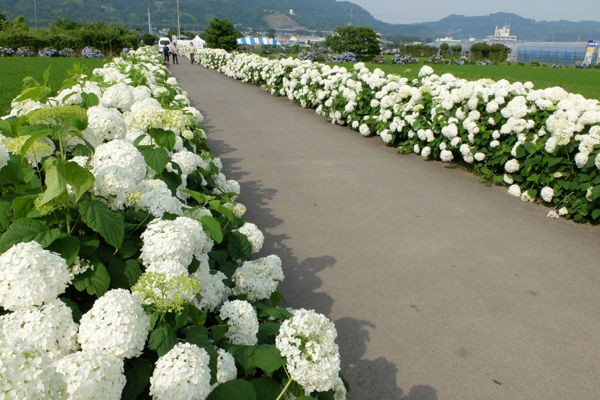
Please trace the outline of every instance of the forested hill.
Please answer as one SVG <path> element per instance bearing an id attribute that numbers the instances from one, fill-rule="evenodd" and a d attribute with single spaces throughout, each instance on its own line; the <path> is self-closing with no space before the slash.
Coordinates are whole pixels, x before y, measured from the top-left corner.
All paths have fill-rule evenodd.
<path id="1" fill-rule="evenodd" d="M 346 1 L 323 0 L 179 0 L 181 25 L 184 30 L 201 31 L 212 18 L 226 18 L 241 29 L 250 29 L 265 30 L 271 27 L 282 28 L 303 28 L 307 30 L 328 31 L 350 23 L 357 26 L 369 26 L 386 36 L 411 35 L 417 38 L 434 36 L 433 32 L 420 25 L 395 25 L 376 20 L 369 12 L 357 5 Z M 146 29 L 149 9 L 153 26 L 157 28 L 172 28 L 176 26 L 176 0 L 37 0 L 38 26 L 45 26 L 57 19 L 62 18 L 72 19 L 80 22 L 103 21 L 109 23 L 122 23 L 142 29 Z M 24 16 L 30 26 L 34 26 L 34 1 L 0 0 L 0 10 L 10 19 L 20 15 Z"/>
<path id="2" fill-rule="evenodd" d="M 509 13 L 496 13 L 485 16 L 468 17 L 460 15 L 452 15 L 440 20 L 418 24 L 391 24 L 376 20 L 366 9 L 347 1 L 325 0 L 179 0 L 181 28 L 185 31 L 201 31 L 212 18 L 227 18 L 241 30 L 254 30 L 263 31 L 269 28 L 310 30 L 326 32 L 351 23 L 356 26 L 369 26 L 388 39 L 421 40 L 429 41 L 437 37 L 450 36 L 457 38 L 475 37 L 480 39 L 493 34 L 495 26 L 510 25 L 512 34 L 516 35 L 522 40 L 559 41 L 600 40 L 600 22 L 588 21 L 573 22 L 569 21 L 537 21 Z M 24 16 L 30 26 L 35 26 L 34 4 L 37 4 L 38 26 L 45 26 L 60 18 L 72 19 L 79 22 L 99 21 L 124 24 L 130 27 L 147 30 L 148 10 L 150 11 L 153 28 L 176 28 L 176 0 L 36 0 L 0 0 L 0 11 L 10 20 L 18 16 Z"/>

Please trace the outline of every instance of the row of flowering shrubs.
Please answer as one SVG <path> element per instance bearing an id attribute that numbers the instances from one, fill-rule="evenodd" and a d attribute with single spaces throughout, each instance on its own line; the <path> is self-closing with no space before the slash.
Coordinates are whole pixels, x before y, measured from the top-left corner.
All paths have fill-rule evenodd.
<path id="1" fill-rule="evenodd" d="M 196 51 L 199 63 L 206 67 L 216 69 L 228 76 L 263 87 L 273 95 L 284 96 L 330 119 L 332 123 L 347 125 L 365 136 L 378 135 L 387 145 L 397 146 L 400 152 L 418 154 L 424 158 L 465 164 L 487 181 L 508 185 L 509 193 L 526 201 L 540 200 L 550 207 L 549 217 L 565 216 L 579 222 L 600 223 L 600 102 L 567 92 L 559 87 L 536 90 L 531 82 L 494 81 L 489 79 L 469 81 L 448 74 L 436 75 L 431 67 L 423 66 L 417 79 L 411 80 L 395 75 L 387 75 L 379 69 L 371 71 L 360 62 L 351 71 L 343 67 L 291 59 L 271 60 L 250 54 L 231 54 L 220 50 L 205 49 Z"/>
<path id="2" fill-rule="evenodd" d="M 94 48 L 88 47 L 83 48 L 80 52 L 72 48 L 66 48 L 59 50 L 49 47 L 38 50 L 37 52 L 27 47 L 20 47 L 16 49 L 10 48 L 0 47 L 0 57 L 10 57 L 14 56 L 23 57 L 31 57 L 35 56 L 46 57 L 72 57 L 78 54 L 85 58 L 103 58 L 106 56 L 99 50 Z"/>
<path id="3" fill-rule="evenodd" d="M 79 71 L 56 96 L 48 98 L 46 87 L 30 87 L 13 101 L 11 112 L 0 120 L 0 399 L 229 399 L 273 399 L 278 398 L 345 399 L 346 389 L 339 375 L 340 365 L 335 326 L 326 317 L 313 311 L 284 309 L 277 287 L 284 277 L 280 258 L 275 255 L 253 258 L 263 245 L 263 234 L 255 225 L 242 219 L 246 208 L 236 201 L 240 184 L 225 177 L 220 160 L 208 150 L 200 112 L 191 106 L 185 93 L 161 63 L 161 58 L 154 48 L 144 48 L 112 61 L 88 76 Z"/>

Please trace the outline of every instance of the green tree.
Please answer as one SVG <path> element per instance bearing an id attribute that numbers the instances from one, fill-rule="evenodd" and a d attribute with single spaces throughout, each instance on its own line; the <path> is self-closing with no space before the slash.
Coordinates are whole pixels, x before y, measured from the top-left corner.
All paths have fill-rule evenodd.
<path id="1" fill-rule="evenodd" d="M 440 52 L 442 56 L 444 56 L 448 54 L 450 46 L 446 43 L 442 43 L 440 46 Z"/>
<path id="2" fill-rule="evenodd" d="M 453 57 L 458 57 L 461 55 L 462 51 L 462 46 L 460 45 L 452 45 L 454 46 L 450 46 L 450 51 Z"/>
<path id="3" fill-rule="evenodd" d="M 231 51 L 237 48 L 237 39 L 242 36 L 240 33 L 228 19 L 220 19 L 214 18 L 208 24 L 203 33 L 202 37 L 206 42 L 208 48 L 220 48 L 229 51 Z"/>
<path id="4" fill-rule="evenodd" d="M 0 13 L 0 30 L 3 30 L 6 24 L 6 15 L 4 13 Z"/>
<path id="5" fill-rule="evenodd" d="M 346 52 L 351 52 L 355 53 L 358 59 L 365 61 L 373 59 L 374 56 L 380 54 L 379 41 L 378 35 L 373 29 L 366 27 L 345 26 L 336 28 L 331 35 L 327 36 L 325 40 L 325 45 L 330 48 L 333 52 L 339 53 Z"/>
<path id="6" fill-rule="evenodd" d="M 147 45 L 154 45 L 156 42 L 157 38 L 153 34 L 147 33 L 143 33 L 140 38 L 143 43 Z"/>

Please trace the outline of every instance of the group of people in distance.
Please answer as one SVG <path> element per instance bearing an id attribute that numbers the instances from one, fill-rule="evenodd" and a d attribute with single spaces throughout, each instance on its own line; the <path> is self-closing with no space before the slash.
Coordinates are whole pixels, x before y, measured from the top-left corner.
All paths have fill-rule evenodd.
<path id="1" fill-rule="evenodd" d="M 164 58 L 164 62 L 168 64 L 171 58 L 173 64 L 178 64 L 178 51 L 177 44 L 176 42 L 163 47 L 162 50 Z M 190 42 L 188 47 L 190 62 L 192 64 L 194 63 L 195 55 L 195 48 L 193 42 Z"/>

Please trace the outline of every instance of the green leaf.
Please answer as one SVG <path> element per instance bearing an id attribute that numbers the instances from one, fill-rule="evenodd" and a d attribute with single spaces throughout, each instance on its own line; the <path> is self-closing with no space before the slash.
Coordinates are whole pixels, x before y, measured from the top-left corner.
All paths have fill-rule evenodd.
<path id="1" fill-rule="evenodd" d="M 10 223 L 11 215 L 11 203 L 7 201 L 0 201 L 0 231 L 4 233 L 7 229 Z"/>
<path id="2" fill-rule="evenodd" d="M 110 274 L 112 285 L 115 288 L 119 288 L 128 289 L 133 286 L 138 279 L 142 274 L 142 270 L 137 260 L 131 259 L 127 260 L 124 262 L 119 257 L 114 257 L 108 264 L 108 270 Z"/>
<path id="3" fill-rule="evenodd" d="M 60 231 L 57 229 L 51 229 L 42 222 L 26 218 L 20 218 L 12 222 L 4 234 L 0 238 L 0 252 L 3 252 L 7 250 L 16 243 L 33 241 L 37 241 L 43 247 L 47 247 L 60 236 Z"/>
<path id="4" fill-rule="evenodd" d="M 65 166 L 65 176 L 67 181 L 71 186 L 74 192 L 76 197 L 74 202 L 78 202 L 82 195 L 94 186 L 94 175 L 87 169 L 78 165 L 77 163 L 73 162 L 67 162 Z"/>
<path id="5" fill-rule="evenodd" d="M 600 218 L 600 208 L 597 208 L 593 210 L 591 214 L 592 220 L 596 220 L 596 219 Z"/>
<path id="6" fill-rule="evenodd" d="M 44 161 L 45 181 L 46 189 L 38 205 L 38 207 L 49 202 L 62 194 L 66 191 L 66 183 L 67 185 L 66 176 L 65 165 L 56 158 L 49 158 Z"/>
<path id="7" fill-rule="evenodd" d="M 253 356 L 254 364 L 268 374 L 274 372 L 285 364 L 285 359 L 281 355 L 278 349 L 273 345 L 264 344 L 256 346 Z"/>
<path id="8" fill-rule="evenodd" d="M 148 346 L 150 350 L 156 351 L 159 356 L 166 354 L 169 350 L 173 348 L 177 341 L 176 335 L 172 328 L 166 323 L 162 323 L 152 332 L 149 338 L 148 342 Z"/>
<path id="9" fill-rule="evenodd" d="M 184 193 L 188 194 L 190 196 L 200 204 L 202 204 L 202 205 L 211 200 L 214 199 L 214 196 L 207 195 L 188 189 L 182 189 L 181 191 Z"/>
<path id="10" fill-rule="evenodd" d="M 126 384 L 121 395 L 121 398 L 126 399 L 135 399 L 143 393 L 149 385 L 149 380 L 152 374 L 153 368 L 153 364 L 151 360 L 144 358 L 136 358 L 134 359 L 125 360 L 124 369 L 126 380 Z"/>
<path id="11" fill-rule="evenodd" d="M 78 255 L 81 246 L 79 241 L 75 236 L 66 237 L 57 239 L 50 245 L 48 249 L 58 253 L 67 261 L 67 265 L 71 265 L 75 260 Z"/>
<path id="12" fill-rule="evenodd" d="M 124 219 L 123 215 L 110 209 L 107 205 L 100 201 L 96 200 L 83 200 L 79 206 L 79 211 L 83 222 L 91 229 L 99 234 L 105 239 L 107 243 L 118 249 L 121 245 L 123 241 L 125 228 L 124 227 Z"/>
<path id="13" fill-rule="evenodd" d="M 238 232 L 231 232 L 227 246 L 228 251 L 230 255 L 233 260 L 249 260 L 251 256 L 252 251 L 252 247 L 246 236 Z"/>
<path id="14" fill-rule="evenodd" d="M 223 235 L 220 223 L 214 217 L 206 215 L 201 218 L 201 222 L 204 228 L 209 234 L 212 239 L 217 243 L 221 243 L 223 240 Z"/>
<path id="15" fill-rule="evenodd" d="M 286 309 L 279 307 L 274 307 L 270 308 L 261 309 L 259 315 L 262 317 L 272 317 L 279 320 L 283 320 L 291 318 L 293 315 L 291 312 Z"/>
<path id="16" fill-rule="evenodd" d="M 35 201 L 38 196 L 36 195 L 31 195 L 29 196 L 24 196 L 18 197 L 14 199 L 11 205 L 12 212 L 15 219 L 27 217 L 31 211 L 35 209 Z"/>
<path id="17" fill-rule="evenodd" d="M 216 387 L 207 398 L 207 400 L 256 400 L 257 398 L 254 386 L 248 381 L 240 379 L 230 381 L 226 382 Z"/>
<path id="18" fill-rule="evenodd" d="M 140 146 L 139 149 L 145 160 L 146 164 L 152 168 L 158 175 L 162 174 L 166 166 L 169 162 L 170 158 L 167 152 L 164 148 L 153 148 L 149 146 Z"/>
<path id="19" fill-rule="evenodd" d="M 94 236 L 80 235 L 78 237 L 81 247 L 80 252 L 80 256 L 86 258 L 91 256 L 95 254 L 98 249 L 100 245 L 100 240 Z"/>
<path id="20" fill-rule="evenodd" d="M 218 212 L 224 216 L 229 220 L 231 221 L 235 218 L 232 211 L 228 208 L 223 206 L 219 200 L 213 200 L 209 202 L 210 209 L 211 209 Z"/>
<path id="21" fill-rule="evenodd" d="M 102 296 L 109 289 L 110 283 L 110 276 L 107 269 L 103 264 L 98 262 L 94 264 L 94 268 L 87 271 L 81 275 L 77 275 L 73 281 L 73 284 L 77 290 L 81 292 L 85 290 L 88 294 L 97 296 L 98 297 Z"/>
<path id="22" fill-rule="evenodd" d="M 149 134 L 155 141 L 159 145 L 171 151 L 173 150 L 176 142 L 176 137 L 175 133 L 171 131 L 158 128 L 154 128 L 149 130 Z"/>
<path id="23" fill-rule="evenodd" d="M 94 93 L 90 93 L 82 92 L 80 94 L 83 100 L 84 105 L 88 108 L 99 105 L 99 100 L 98 96 Z"/>
<path id="24" fill-rule="evenodd" d="M 274 378 L 264 376 L 259 378 L 254 379 L 250 382 L 253 386 L 257 396 L 257 399 L 261 400 L 272 399 L 276 399 L 279 394 L 282 390 L 282 386 Z"/>
<path id="25" fill-rule="evenodd" d="M 271 342 L 276 337 L 279 332 L 282 323 L 272 322 L 264 322 L 259 324 L 259 330 L 257 334 L 259 341 L 264 343 L 267 342 Z"/>
<path id="26" fill-rule="evenodd" d="M 213 250 L 209 252 L 209 257 L 214 260 L 218 265 L 222 265 L 225 264 L 228 258 L 228 254 L 227 250 L 221 249 L 219 250 Z"/>
<path id="27" fill-rule="evenodd" d="M 600 198 L 600 186 L 596 186 L 592 189 L 591 196 L 592 201 L 594 201 Z"/>

